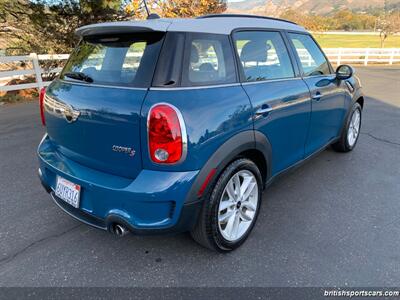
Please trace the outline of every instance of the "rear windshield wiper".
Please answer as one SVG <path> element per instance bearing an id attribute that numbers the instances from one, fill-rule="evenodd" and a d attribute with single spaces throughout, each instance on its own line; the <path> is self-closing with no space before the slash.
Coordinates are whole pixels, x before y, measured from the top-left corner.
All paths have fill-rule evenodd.
<path id="1" fill-rule="evenodd" d="M 84 81 L 90 83 L 94 82 L 93 81 L 93 79 L 89 76 L 82 72 L 68 72 L 63 75 L 65 76 L 74 79 Z"/>

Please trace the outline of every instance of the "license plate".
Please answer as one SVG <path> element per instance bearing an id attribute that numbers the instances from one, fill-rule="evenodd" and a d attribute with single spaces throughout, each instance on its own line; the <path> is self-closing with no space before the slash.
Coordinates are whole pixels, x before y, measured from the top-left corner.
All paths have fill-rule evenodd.
<path id="1" fill-rule="evenodd" d="M 80 197 L 80 193 L 81 189 L 80 185 L 73 183 L 61 177 L 57 177 L 57 183 L 55 193 L 55 195 L 69 204 L 76 208 L 79 208 Z"/>

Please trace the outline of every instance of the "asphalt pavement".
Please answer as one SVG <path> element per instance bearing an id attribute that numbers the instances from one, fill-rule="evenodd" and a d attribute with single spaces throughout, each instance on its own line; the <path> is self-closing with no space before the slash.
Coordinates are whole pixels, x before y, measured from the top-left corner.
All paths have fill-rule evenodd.
<path id="1" fill-rule="evenodd" d="M 36 148 L 44 132 L 40 122 L 38 107 L 35 103 L 0 106 L 0 286 L 138 286 L 143 287 L 164 286 L 175 287 L 212 286 L 243 287 L 356 286 L 360 287 L 399 286 L 400 279 L 400 68 L 382 67 L 357 68 L 367 95 L 361 136 L 356 149 L 349 154 L 340 154 L 328 149 L 301 167 L 275 181 L 264 194 L 261 211 L 257 224 L 247 242 L 237 250 L 225 255 L 211 252 L 199 246 L 186 234 L 167 236 L 127 236 L 121 239 L 78 222 L 61 211 L 42 188 L 37 177 Z"/>

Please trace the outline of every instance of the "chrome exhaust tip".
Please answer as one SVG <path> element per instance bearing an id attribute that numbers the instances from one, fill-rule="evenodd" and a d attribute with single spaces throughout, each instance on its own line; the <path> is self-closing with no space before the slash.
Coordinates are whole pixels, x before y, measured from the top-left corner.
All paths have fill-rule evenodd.
<path id="1" fill-rule="evenodd" d="M 125 226 L 118 224 L 114 224 L 112 228 L 112 232 L 117 236 L 122 237 L 129 233 L 129 231 Z"/>

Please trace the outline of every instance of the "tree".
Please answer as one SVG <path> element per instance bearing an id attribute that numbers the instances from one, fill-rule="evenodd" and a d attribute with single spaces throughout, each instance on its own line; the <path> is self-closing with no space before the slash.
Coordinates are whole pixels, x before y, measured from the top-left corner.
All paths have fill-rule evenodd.
<path id="1" fill-rule="evenodd" d="M 320 32 L 328 30 L 343 30 L 347 31 L 360 30 L 373 30 L 377 21 L 377 17 L 376 16 L 364 13 L 355 13 L 348 9 L 343 9 L 336 11 L 331 15 L 324 15 L 326 16 L 317 15 L 303 14 L 297 11 L 290 9 L 286 9 L 279 17 L 290 20 L 295 22 L 303 26 L 309 30 L 316 32 Z"/>
<path id="2" fill-rule="evenodd" d="M 308 30 L 315 32 L 321 32 L 326 30 L 327 29 L 325 17 L 322 16 L 310 15 L 303 14 L 297 11 L 291 9 L 287 9 L 279 16 L 283 19 L 285 19 L 296 23 L 304 27 Z"/>
<path id="3" fill-rule="evenodd" d="M 400 11 L 393 11 L 393 12 L 389 14 L 385 14 L 379 18 L 378 19 L 378 30 L 380 31 L 381 47 L 382 48 L 384 48 L 386 39 L 387 39 L 389 35 L 395 33 L 400 32 Z"/>
<path id="4" fill-rule="evenodd" d="M 394 33 L 400 33 L 400 10 L 396 10 L 398 11 L 393 11 L 388 18 L 391 25 L 391 28 Z"/>
<path id="5" fill-rule="evenodd" d="M 77 28 L 84 25 L 93 23 L 124 19 L 126 15 L 123 10 L 124 2 L 120 0 L 66 0 L 62 1 L 42 0 L 33 1 L 23 0 L 0 0 L 0 19 L 6 22 L 13 30 L 5 34 L 15 41 L 10 46 L 19 48 L 26 52 L 34 52 L 57 53 L 68 52 L 74 47 L 76 40 L 74 33 Z"/>
<path id="6" fill-rule="evenodd" d="M 148 0 L 147 3 L 148 8 L 153 12 L 158 14 L 162 17 L 172 18 L 181 17 L 183 18 L 188 17 L 193 17 L 208 14 L 221 13 L 225 11 L 227 7 L 225 0 L 156 0 Z M 142 0 L 133 0 L 124 8 L 127 14 L 135 18 L 143 19 L 147 17 L 144 4 Z"/>
<path id="7" fill-rule="evenodd" d="M 333 14 L 332 19 L 334 20 L 336 29 L 344 30 L 347 31 L 360 30 L 373 29 L 375 25 L 376 20 L 375 16 L 365 14 L 355 13 L 348 9 L 343 9 Z"/>
<path id="8" fill-rule="evenodd" d="M 0 22 L 1 26 L 0 33 L 6 36 L 10 47 L 17 48 L 26 53 L 31 52 L 54 53 L 70 52 L 76 42 L 74 33 L 77 28 L 84 25 L 101 22 L 123 20 L 128 18 L 146 18 L 146 14 L 141 0 L 68 0 L 61 1 L 47 0 L 0 0 Z M 148 0 L 150 11 L 159 13 L 162 17 L 190 17 L 205 14 L 223 12 L 226 8 L 226 3 L 222 0 Z M 4 28 L 8 29 L 6 33 Z"/>

